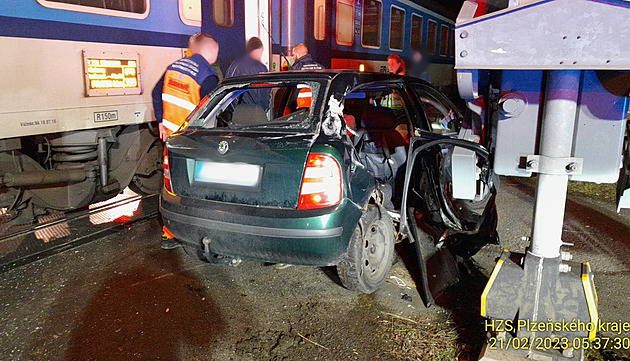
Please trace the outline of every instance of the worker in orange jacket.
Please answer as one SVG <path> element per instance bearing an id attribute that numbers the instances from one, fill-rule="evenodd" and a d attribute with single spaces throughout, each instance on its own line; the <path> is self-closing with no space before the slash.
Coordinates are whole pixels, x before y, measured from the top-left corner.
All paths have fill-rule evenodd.
<path id="1" fill-rule="evenodd" d="M 152 94 L 155 116 L 159 124 L 159 131 L 161 140 L 166 141 L 170 134 L 178 130 L 188 116 L 205 96 L 215 89 L 219 81 L 218 75 L 212 67 L 218 58 L 219 45 L 213 37 L 204 33 L 196 33 L 189 39 L 189 49 L 192 54 L 171 64 L 153 90 Z M 172 249 L 182 246 L 167 229 L 163 226 L 162 249 Z"/>

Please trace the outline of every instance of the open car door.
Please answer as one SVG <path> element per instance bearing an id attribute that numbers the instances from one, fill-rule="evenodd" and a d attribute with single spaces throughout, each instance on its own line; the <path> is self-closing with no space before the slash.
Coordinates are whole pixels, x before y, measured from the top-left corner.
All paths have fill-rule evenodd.
<path id="1" fill-rule="evenodd" d="M 626 133 L 622 167 L 620 171 L 620 175 L 617 184 L 616 195 L 617 205 L 617 209 L 618 213 L 622 208 L 630 208 L 630 138 L 630 125 L 628 123 Z"/>
<path id="2" fill-rule="evenodd" d="M 448 132 L 449 124 L 459 124 L 459 116 L 453 113 L 452 104 L 438 97 L 439 93 L 428 87 L 413 86 L 423 108 L 428 122 L 439 124 L 432 126 L 433 132 L 417 132 L 410 142 L 401 209 L 401 231 L 415 246 L 419 267 L 419 287 L 424 303 L 428 306 L 449 286 L 459 281 L 459 270 L 458 263 L 474 255 L 486 244 L 498 240 L 496 229 L 495 185 L 496 177 L 490 168 L 489 154 L 486 148 L 474 142 L 457 138 L 456 128 Z M 454 154 L 459 154 L 463 150 L 474 160 L 476 169 L 468 181 L 476 184 L 476 194 L 468 199 L 458 199 L 453 196 L 453 160 Z M 423 103 L 430 98 L 430 104 Z"/>

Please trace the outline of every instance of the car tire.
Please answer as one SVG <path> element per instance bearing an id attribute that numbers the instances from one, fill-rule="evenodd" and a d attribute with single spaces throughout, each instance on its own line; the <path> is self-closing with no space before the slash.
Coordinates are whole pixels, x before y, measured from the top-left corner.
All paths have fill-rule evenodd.
<path id="1" fill-rule="evenodd" d="M 342 284 L 348 289 L 364 293 L 372 293 L 379 289 L 387 277 L 391 268 L 394 254 L 395 238 L 393 223 L 389 215 L 379 207 L 371 204 L 363 214 L 351 237 L 347 253 L 344 258 L 337 266 L 337 271 Z"/>

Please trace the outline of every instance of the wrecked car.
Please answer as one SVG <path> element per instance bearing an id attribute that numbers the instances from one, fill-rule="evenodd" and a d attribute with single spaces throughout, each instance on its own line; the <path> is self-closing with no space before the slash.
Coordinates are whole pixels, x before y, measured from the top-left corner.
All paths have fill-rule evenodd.
<path id="1" fill-rule="evenodd" d="M 456 260 L 468 258 L 487 242 L 496 239 L 496 212 L 494 206 L 494 177 L 488 166 L 488 152 L 481 144 L 458 138 L 462 121 L 459 111 L 439 92 L 421 80 L 385 74 L 347 71 L 319 71 L 262 74 L 227 79 L 195 109 L 183 126 L 167 140 L 164 157 L 165 176 L 160 209 L 166 228 L 180 241 L 211 262 L 247 259 L 275 263 L 316 266 L 334 266 L 344 287 L 364 293 L 375 292 L 387 278 L 393 259 L 395 243 L 404 239 L 415 243 L 425 302 L 432 302 L 432 292 L 445 284 L 433 273 L 457 272 Z M 475 193 L 472 199 L 454 199 L 452 192 L 451 155 L 457 148 L 468 151 L 475 163 Z"/>

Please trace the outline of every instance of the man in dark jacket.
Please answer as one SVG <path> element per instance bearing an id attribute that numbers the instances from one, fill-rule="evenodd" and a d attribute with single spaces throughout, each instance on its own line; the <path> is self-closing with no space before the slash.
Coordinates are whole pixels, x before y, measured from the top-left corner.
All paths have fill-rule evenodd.
<path id="1" fill-rule="evenodd" d="M 268 72 L 268 68 L 262 63 L 262 57 L 264 49 L 262 41 L 257 37 L 252 37 L 247 41 L 246 48 L 246 54 L 239 58 L 233 61 L 226 72 L 225 77 L 227 78 Z M 242 103 L 251 104 L 257 104 L 266 110 L 269 108 L 270 92 L 265 89 L 260 89 L 258 90 L 251 90 L 246 93 L 242 100 Z"/>
<path id="2" fill-rule="evenodd" d="M 430 76 L 428 70 L 429 64 L 430 66 L 428 55 L 424 49 L 413 49 L 412 61 L 412 65 L 408 72 L 408 75 L 414 77 L 430 82 Z"/>
<path id="3" fill-rule="evenodd" d="M 308 49 L 306 45 L 302 43 L 296 45 L 293 49 L 293 53 L 295 61 L 291 68 L 293 70 L 321 70 L 325 68 L 322 65 L 313 60 L 311 56 L 308 52 Z"/>

